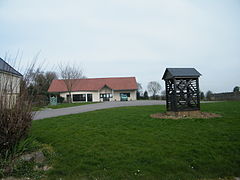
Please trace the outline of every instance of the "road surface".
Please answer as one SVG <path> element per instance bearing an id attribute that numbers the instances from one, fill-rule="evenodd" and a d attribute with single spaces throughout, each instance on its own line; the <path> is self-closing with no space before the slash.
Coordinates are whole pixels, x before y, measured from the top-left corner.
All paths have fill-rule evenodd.
<path id="1" fill-rule="evenodd" d="M 92 111 L 103 109 L 105 109 L 117 107 L 136 106 L 158 105 L 162 105 L 165 104 L 165 101 L 159 100 L 140 100 L 136 101 L 124 101 L 117 102 L 119 101 L 110 102 L 106 102 L 91 104 L 79 106 L 65 108 L 57 109 L 48 109 L 41 111 L 37 111 L 35 114 L 33 119 L 36 120 L 47 118 L 60 116 L 64 115 L 75 114 Z"/>

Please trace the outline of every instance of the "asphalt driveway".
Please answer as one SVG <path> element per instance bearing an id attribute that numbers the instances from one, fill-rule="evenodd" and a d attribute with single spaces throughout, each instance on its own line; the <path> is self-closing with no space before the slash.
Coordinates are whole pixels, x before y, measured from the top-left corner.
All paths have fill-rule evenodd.
<path id="1" fill-rule="evenodd" d="M 71 107 L 67 108 L 55 109 L 48 109 L 41 111 L 36 112 L 33 119 L 36 120 L 47 118 L 60 116 L 65 115 L 74 114 L 92 111 L 103 109 L 105 109 L 117 107 L 136 106 L 158 105 L 162 105 L 165 104 L 165 101 L 157 100 L 139 100 L 137 101 L 133 101 L 115 102 L 105 102 L 93 104 L 84 105 L 80 106 Z"/>

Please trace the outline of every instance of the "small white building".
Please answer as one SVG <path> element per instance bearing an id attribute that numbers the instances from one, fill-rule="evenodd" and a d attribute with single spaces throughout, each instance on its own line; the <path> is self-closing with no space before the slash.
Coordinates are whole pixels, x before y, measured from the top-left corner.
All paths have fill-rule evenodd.
<path id="1" fill-rule="evenodd" d="M 113 78 L 94 78 L 80 79 L 74 80 L 75 82 L 71 90 L 71 96 L 72 102 L 90 102 L 111 101 L 116 101 L 127 100 L 129 101 L 136 100 L 137 86 L 136 78 L 134 77 L 115 77 Z M 63 97 L 66 102 L 69 97 L 69 95 L 68 90 L 64 81 L 65 80 L 53 80 L 49 88 L 48 92 L 53 93 L 59 93 L 61 97 Z"/>
<path id="2" fill-rule="evenodd" d="M 20 92 L 20 83 L 22 76 L 22 75 L 6 62 L 1 58 L 0 59 L 0 99 L 2 103 L 6 104 L 6 103 L 10 106 L 16 102 L 16 99 Z"/>

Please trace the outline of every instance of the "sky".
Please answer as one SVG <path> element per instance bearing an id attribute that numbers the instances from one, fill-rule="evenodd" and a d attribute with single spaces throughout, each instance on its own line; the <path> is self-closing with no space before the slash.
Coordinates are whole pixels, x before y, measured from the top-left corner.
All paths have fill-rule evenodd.
<path id="1" fill-rule="evenodd" d="M 163 74 L 166 68 L 192 67 L 197 69 L 202 75 L 200 79 L 200 89 L 205 92 L 209 90 L 213 92 L 221 92 L 232 91 L 235 86 L 240 86 L 240 0 L 114 0 L 90 0 L 86 1 L 78 0 L 0 0 L 0 57 L 4 58 L 7 54 L 9 58 L 14 57 L 17 53 L 21 54 L 21 63 L 27 64 L 38 54 L 39 62 L 45 62 L 44 70 L 48 71 L 57 70 L 59 63 L 73 64 L 80 68 L 88 78 L 109 77 L 122 77 L 135 76 L 138 82 L 146 89 L 148 81 L 158 81 L 164 90 Z"/>

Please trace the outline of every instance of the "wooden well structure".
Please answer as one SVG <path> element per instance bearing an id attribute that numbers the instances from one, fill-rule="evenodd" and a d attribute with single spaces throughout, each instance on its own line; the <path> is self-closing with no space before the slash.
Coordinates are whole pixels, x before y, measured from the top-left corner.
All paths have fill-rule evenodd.
<path id="1" fill-rule="evenodd" d="M 199 86 L 199 77 L 202 75 L 194 68 L 166 68 L 165 72 L 162 79 L 165 80 L 166 96 L 166 105 L 167 111 L 179 112 L 182 111 L 195 111 L 200 110 L 200 98 L 199 93 L 200 95 Z"/>

